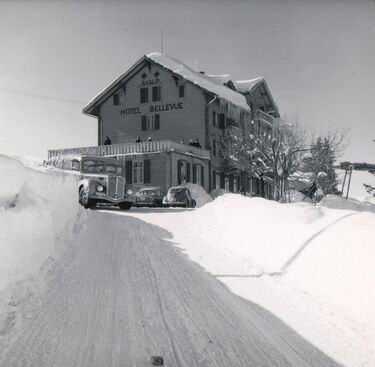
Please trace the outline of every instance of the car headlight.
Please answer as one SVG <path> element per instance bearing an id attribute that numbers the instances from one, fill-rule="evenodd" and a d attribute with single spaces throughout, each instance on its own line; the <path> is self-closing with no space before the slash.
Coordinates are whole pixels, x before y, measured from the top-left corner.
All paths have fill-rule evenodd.
<path id="1" fill-rule="evenodd" d="M 99 192 L 103 192 L 104 191 L 104 187 L 101 185 L 97 185 L 96 191 L 97 190 Z"/>

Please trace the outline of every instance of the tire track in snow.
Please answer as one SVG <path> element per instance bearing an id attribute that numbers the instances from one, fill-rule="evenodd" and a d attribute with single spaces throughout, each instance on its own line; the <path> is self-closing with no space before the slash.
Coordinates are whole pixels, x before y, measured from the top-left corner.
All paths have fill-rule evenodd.
<path id="1" fill-rule="evenodd" d="M 86 231 L 78 233 L 76 242 L 60 261 L 48 283 L 49 287 L 40 306 L 35 312 L 35 316 L 26 320 L 24 327 L 0 363 L 3 367 L 71 367 L 142 367 L 150 365 L 150 355 L 157 354 L 164 356 L 166 367 L 201 367 L 296 366 L 300 367 L 321 366 L 337 366 L 337 364 L 307 342 L 267 311 L 234 295 L 222 284 L 189 260 L 181 251 L 165 240 L 166 234 L 159 228 L 128 216 L 90 212 Z"/>

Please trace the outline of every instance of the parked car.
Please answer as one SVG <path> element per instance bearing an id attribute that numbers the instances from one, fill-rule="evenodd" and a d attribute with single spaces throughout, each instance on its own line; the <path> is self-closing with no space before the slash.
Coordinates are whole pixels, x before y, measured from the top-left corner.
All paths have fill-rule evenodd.
<path id="1" fill-rule="evenodd" d="M 78 194 L 79 203 L 85 208 L 91 208 L 100 203 L 119 207 L 124 210 L 128 210 L 132 206 L 132 202 L 125 191 L 125 178 L 121 175 L 122 169 L 117 160 L 112 158 L 86 155 L 69 155 L 65 156 L 53 157 L 46 161 L 48 165 L 53 166 L 59 169 L 70 171 L 75 171 L 79 173 Z"/>
<path id="2" fill-rule="evenodd" d="M 151 187 L 147 188 L 143 188 L 136 194 L 134 203 L 133 204 L 134 206 L 139 207 L 147 206 L 150 207 L 159 207 L 163 206 L 163 198 L 164 194 L 162 189 L 159 187 Z"/>
<path id="3" fill-rule="evenodd" d="M 192 197 L 190 190 L 188 188 L 180 186 L 176 186 L 178 187 L 171 187 L 168 191 L 167 195 L 163 198 L 163 204 L 164 206 L 175 207 L 180 207 L 193 208 L 196 206 L 196 202 Z"/>

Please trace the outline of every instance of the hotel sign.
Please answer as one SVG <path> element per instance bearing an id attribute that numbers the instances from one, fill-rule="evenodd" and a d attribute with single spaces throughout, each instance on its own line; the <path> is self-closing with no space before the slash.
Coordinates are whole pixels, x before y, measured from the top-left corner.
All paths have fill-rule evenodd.
<path id="1" fill-rule="evenodd" d="M 180 102 L 178 103 L 171 103 L 154 105 L 150 105 L 149 108 L 149 112 L 151 113 L 168 111 L 179 110 L 184 109 L 183 102 Z M 120 114 L 123 115 L 135 115 L 140 114 L 142 113 L 139 108 L 140 107 L 134 107 L 130 108 L 127 108 L 121 109 Z"/>

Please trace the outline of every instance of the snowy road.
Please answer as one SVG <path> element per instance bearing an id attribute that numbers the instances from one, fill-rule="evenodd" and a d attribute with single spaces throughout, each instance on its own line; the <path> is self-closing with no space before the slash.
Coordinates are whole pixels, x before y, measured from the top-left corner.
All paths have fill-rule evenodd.
<path id="1" fill-rule="evenodd" d="M 183 252 L 168 241 L 172 237 L 167 231 L 133 217 L 116 213 L 89 211 L 82 230 L 78 231 L 74 245 L 67 248 L 47 276 L 47 289 L 41 299 L 20 310 L 23 314 L 23 322 L 18 333 L 12 341 L 0 341 L 0 365 L 5 367 L 30 366 L 41 367 L 54 366 L 65 367 L 150 366 L 150 356 L 155 355 L 164 356 L 165 366 L 177 367 L 242 366 L 337 366 L 335 362 L 315 348 L 266 310 L 233 294 L 222 284 L 196 264 L 190 261 Z"/>

